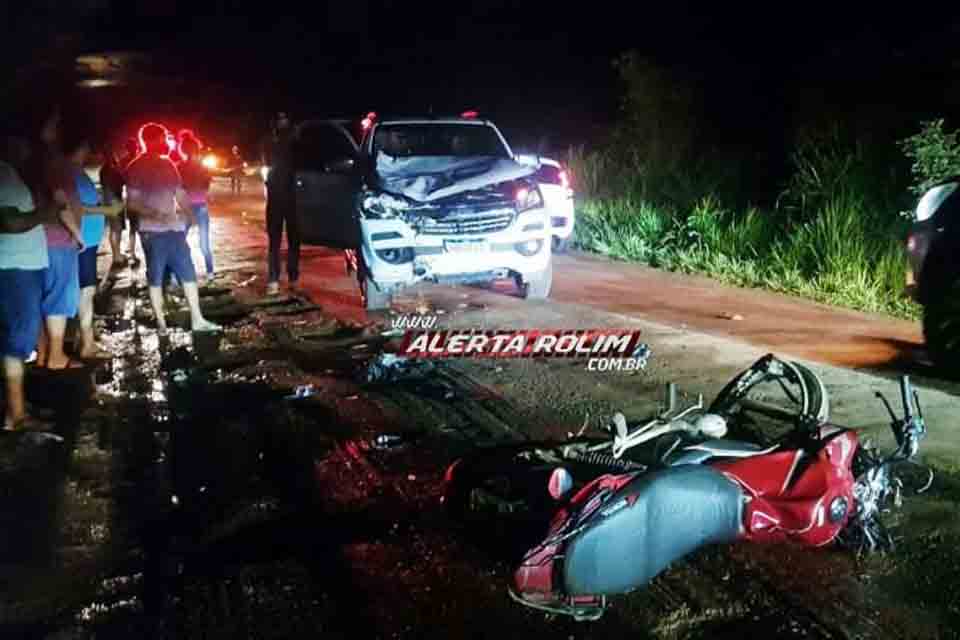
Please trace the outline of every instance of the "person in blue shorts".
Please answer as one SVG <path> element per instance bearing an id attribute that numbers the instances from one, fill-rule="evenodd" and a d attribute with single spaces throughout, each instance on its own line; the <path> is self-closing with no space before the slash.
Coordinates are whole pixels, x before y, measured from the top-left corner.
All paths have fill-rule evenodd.
<path id="1" fill-rule="evenodd" d="M 104 235 L 106 224 L 106 216 L 116 216 L 122 211 L 122 203 L 118 201 L 108 206 L 101 206 L 100 199 L 96 186 L 86 172 L 84 166 L 91 150 L 90 144 L 82 134 L 68 133 L 65 137 L 64 148 L 67 158 L 74 168 L 76 195 L 83 208 L 81 223 L 81 231 L 84 248 L 78 254 L 78 280 L 80 291 L 78 314 L 80 333 L 78 344 L 78 356 L 84 360 L 108 358 L 112 355 L 102 350 L 96 343 L 93 323 L 94 299 L 98 282 L 97 271 L 97 254 Z"/>
<path id="2" fill-rule="evenodd" d="M 24 364 L 33 352 L 39 337 L 42 320 L 42 300 L 45 272 L 49 265 L 47 242 L 43 224 L 56 222 L 60 218 L 61 209 L 49 200 L 37 206 L 37 201 L 21 177 L 21 170 L 30 152 L 29 145 L 23 140 L 4 137 L 0 146 L 0 353 L 5 391 L 5 406 L 2 430 L 13 431 L 40 427 L 38 422 L 27 414 L 24 390 Z"/>
<path id="3" fill-rule="evenodd" d="M 167 330 L 162 286 L 165 273 L 169 268 L 182 284 L 191 315 L 191 330 L 196 331 L 217 331 L 220 327 L 204 318 L 201 312 L 196 274 L 186 236 L 186 230 L 192 218 L 191 206 L 177 169 L 168 156 L 169 150 L 166 127 L 151 123 L 143 127 L 140 132 L 142 146 L 145 150 L 126 170 L 128 208 L 139 217 L 141 239 L 146 257 L 149 298 L 156 317 L 158 331 L 162 334 Z"/>
<path id="4" fill-rule="evenodd" d="M 38 365 L 53 370 L 84 367 L 83 363 L 67 356 L 64 349 L 65 333 L 68 319 L 77 315 L 79 300 L 78 266 L 77 253 L 83 248 L 81 229 L 82 206 L 77 198 L 74 169 L 63 153 L 62 147 L 60 110 L 55 107 L 44 110 L 38 110 L 34 116 L 39 118 L 32 129 L 38 133 L 37 154 L 31 159 L 32 169 L 28 183 L 34 195 L 44 202 L 51 201 L 64 208 L 59 221 L 44 225 L 47 241 L 49 265 L 44 274 L 42 308 L 44 320 L 38 345 Z"/>

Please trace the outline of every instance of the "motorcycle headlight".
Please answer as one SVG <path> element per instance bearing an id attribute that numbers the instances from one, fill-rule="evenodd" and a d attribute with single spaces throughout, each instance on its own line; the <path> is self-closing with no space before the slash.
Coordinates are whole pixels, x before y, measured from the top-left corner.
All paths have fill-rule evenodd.
<path id="1" fill-rule="evenodd" d="M 543 203 L 542 195 L 537 187 L 524 185 L 518 188 L 515 194 L 515 200 L 518 212 L 522 212 L 541 207 Z"/>
<path id="2" fill-rule="evenodd" d="M 948 197 L 954 193 L 960 183 L 954 182 L 937 186 L 932 188 L 925 193 L 917 205 L 916 214 L 916 218 L 917 222 L 923 222 L 929 219 L 933 216 Z"/>

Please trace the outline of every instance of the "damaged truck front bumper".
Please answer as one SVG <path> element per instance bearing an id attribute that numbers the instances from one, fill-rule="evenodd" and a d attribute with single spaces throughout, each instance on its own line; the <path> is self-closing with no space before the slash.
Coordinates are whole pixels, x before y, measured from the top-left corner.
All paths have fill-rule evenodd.
<path id="1" fill-rule="evenodd" d="M 474 233 L 455 233 L 470 226 L 461 223 L 451 234 L 442 221 L 432 229 L 430 224 L 415 228 L 401 218 L 369 219 L 361 220 L 363 259 L 371 277 L 381 290 L 392 291 L 423 281 L 451 284 L 489 282 L 497 279 L 518 277 L 523 279 L 546 270 L 551 259 L 550 225 L 546 209 L 539 208 L 519 213 L 504 213 L 504 218 L 497 223 L 486 222 Z"/>

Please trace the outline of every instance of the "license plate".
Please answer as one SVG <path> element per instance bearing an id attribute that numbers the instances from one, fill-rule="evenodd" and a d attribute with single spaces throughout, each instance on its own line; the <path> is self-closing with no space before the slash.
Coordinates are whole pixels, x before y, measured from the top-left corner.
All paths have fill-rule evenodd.
<path id="1" fill-rule="evenodd" d="M 480 253 L 486 253 L 489 249 L 489 243 L 483 240 L 461 240 L 453 241 L 449 240 L 445 242 L 445 248 L 448 253 L 467 253 L 471 254 Z"/>

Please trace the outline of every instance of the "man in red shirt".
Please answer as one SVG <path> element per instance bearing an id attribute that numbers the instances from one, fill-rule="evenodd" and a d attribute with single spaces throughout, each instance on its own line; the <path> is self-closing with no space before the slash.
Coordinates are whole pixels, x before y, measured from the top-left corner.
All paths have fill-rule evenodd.
<path id="1" fill-rule="evenodd" d="M 164 334 L 167 328 L 164 314 L 162 286 L 165 273 L 169 268 L 182 284 L 191 314 L 191 330 L 196 331 L 217 331 L 220 327 L 206 320 L 201 313 L 196 275 L 185 233 L 192 216 L 190 201 L 183 187 L 179 172 L 169 157 L 167 130 L 159 124 L 148 124 L 141 129 L 140 136 L 144 152 L 131 163 L 126 172 L 126 181 L 129 209 L 139 217 L 139 228 L 147 264 L 147 275 L 150 299 L 157 321 L 158 330 Z"/>

